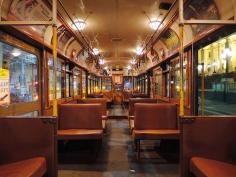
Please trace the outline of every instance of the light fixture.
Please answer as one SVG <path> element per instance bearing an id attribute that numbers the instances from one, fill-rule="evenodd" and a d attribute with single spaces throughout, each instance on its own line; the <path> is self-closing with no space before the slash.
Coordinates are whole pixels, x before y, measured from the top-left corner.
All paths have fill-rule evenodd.
<path id="1" fill-rule="evenodd" d="M 225 59 L 229 58 L 233 56 L 233 53 L 231 49 L 229 48 L 225 48 L 222 53 L 221 56 L 224 60 Z"/>
<path id="2" fill-rule="evenodd" d="M 78 19 L 80 20 L 75 21 L 73 25 L 72 23 L 72 28 L 75 30 L 79 30 L 80 31 L 84 30 L 85 26 L 86 28 L 86 22 L 84 20 Z"/>
<path id="3" fill-rule="evenodd" d="M 143 51 L 143 50 L 139 45 L 136 49 L 136 54 L 138 55 L 142 55 Z"/>
<path id="4" fill-rule="evenodd" d="M 133 65 L 135 65 L 137 63 L 135 59 L 133 59 L 129 62 Z"/>
<path id="5" fill-rule="evenodd" d="M 17 57 L 21 55 L 21 52 L 18 50 L 13 50 L 12 55 L 15 57 Z"/>
<path id="6" fill-rule="evenodd" d="M 131 66 L 129 64 L 127 67 L 128 70 L 131 70 Z"/>
<path id="7" fill-rule="evenodd" d="M 203 64 L 199 64 L 198 66 L 198 70 L 199 72 L 202 71 L 203 67 Z"/>
<path id="8" fill-rule="evenodd" d="M 107 70 L 108 70 L 108 66 L 105 66 L 104 69 Z"/>
<path id="9" fill-rule="evenodd" d="M 154 30 L 157 30 L 160 24 L 160 21 L 159 21 L 155 19 L 153 20 L 151 20 L 149 24 L 150 28 Z"/>
<path id="10" fill-rule="evenodd" d="M 103 59 L 99 59 L 99 63 L 100 65 L 104 65 L 105 64 L 105 60 Z"/>
<path id="11" fill-rule="evenodd" d="M 95 48 L 93 48 L 93 51 L 94 55 L 98 55 L 99 53 L 99 49 Z"/>

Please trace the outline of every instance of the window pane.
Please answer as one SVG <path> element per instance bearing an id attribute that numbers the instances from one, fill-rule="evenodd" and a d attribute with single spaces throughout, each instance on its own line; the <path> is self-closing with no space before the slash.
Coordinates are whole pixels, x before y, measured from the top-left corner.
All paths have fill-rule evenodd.
<path id="1" fill-rule="evenodd" d="M 213 43 L 198 50 L 198 94 L 199 114 L 212 115 L 222 114 L 226 115 L 235 114 L 236 112 L 235 106 L 236 102 L 236 56 L 234 52 L 236 51 L 236 33 L 227 37 L 217 41 Z"/>
<path id="2" fill-rule="evenodd" d="M 0 105 L 5 104 L 28 102 L 37 101 L 38 99 L 39 84 L 38 83 L 38 61 L 36 55 L 29 53 L 18 48 L 14 47 L 0 41 L 0 87 L 1 85 L 0 92 Z"/>

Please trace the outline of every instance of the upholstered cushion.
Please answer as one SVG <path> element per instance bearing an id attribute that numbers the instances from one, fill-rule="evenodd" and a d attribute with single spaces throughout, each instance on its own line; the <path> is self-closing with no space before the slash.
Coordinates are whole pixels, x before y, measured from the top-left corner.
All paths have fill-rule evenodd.
<path id="1" fill-rule="evenodd" d="M 166 139 L 179 139 L 179 130 L 170 130 L 166 129 L 158 130 L 135 130 L 134 128 L 133 133 L 134 140 L 135 139 L 142 139 L 149 140 Z"/>
<path id="2" fill-rule="evenodd" d="M 130 98 L 129 101 L 129 116 L 134 116 L 134 111 L 135 111 L 134 107 L 135 103 L 157 103 L 157 99 L 149 98 Z"/>
<path id="3" fill-rule="evenodd" d="M 69 129 L 65 130 L 58 130 L 57 135 L 58 133 L 58 139 L 68 140 L 79 139 L 102 139 L 103 130 L 97 129 L 92 130 L 84 129 Z"/>
<path id="4" fill-rule="evenodd" d="M 46 172 L 47 171 L 46 166 L 46 162 L 45 158 L 41 157 L 36 157 L 38 158 L 34 158 L 17 162 L 12 163 L 4 165 L 0 165 L 0 177 L 42 177 Z"/>
<path id="5" fill-rule="evenodd" d="M 190 171 L 197 177 L 236 177 L 236 165 L 231 164 L 219 161 L 209 159 L 198 157 L 192 157 L 190 161 Z"/>

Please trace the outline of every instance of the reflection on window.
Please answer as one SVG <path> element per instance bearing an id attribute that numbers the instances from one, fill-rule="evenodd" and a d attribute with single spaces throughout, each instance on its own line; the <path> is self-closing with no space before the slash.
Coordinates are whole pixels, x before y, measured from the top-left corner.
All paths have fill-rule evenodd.
<path id="1" fill-rule="evenodd" d="M 171 77 L 171 97 L 174 98 L 179 98 L 180 94 L 180 77 L 181 79 L 180 70 L 180 66 L 179 59 L 177 59 L 172 62 Z M 184 71 L 183 76 L 184 92 L 186 91 L 186 68 L 187 60 L 185 59 L 183 64 L 184 66 L 183 73 Z"/>
<path id="2" fill-rule="evenodd" d="M 102 83 L 102 90 L 105 91 L 111 91 L 112 89 L 112 82 L 111 78 L 103 78 Z"/>
<path id="3" fill-rule="evenodd" d="M 236 112 L 235 106 L 236 102 L 236 53 L 235 55 L 236 47 L 236 33 L 231 35 L 217 41 L 205 47 L 198 50 L 198 100 L 199 108 L 198 110 L 199 114 L 211 115 L 222 114 L 235 114 Z"/>
<path id="4" fill-rule="evenodd" d="M 39 87 L 38 78 L 38 61 L 36 55 L 27 52 L 9 45 L 5 43 L 0 42 L 0 105 L 6 105 L 14 103 L 30 102 L 38 100 L 38 91 Z"/>
<path id="5" fill-rule="evenodd" d="M 75 68 L 73 72 L 73 88 L 74 96 L 80 95 L 81 90 L 80 89 L 81 85 L 80 80 L 80 70 L 77 68 Z"/>

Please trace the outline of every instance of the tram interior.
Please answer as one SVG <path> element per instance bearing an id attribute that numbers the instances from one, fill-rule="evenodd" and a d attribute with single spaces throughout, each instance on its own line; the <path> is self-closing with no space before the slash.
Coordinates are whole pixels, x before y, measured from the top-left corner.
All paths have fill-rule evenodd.
<path id="1" fill-rule="evenodd" d="M 0 167 L 0 177 L 236 177 L 236 20 L 236 1 L 212 0 L 69 0 L 0 0 Z"/>

